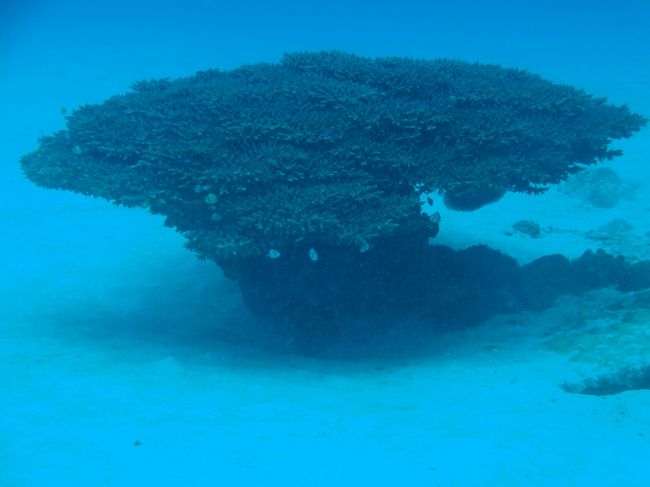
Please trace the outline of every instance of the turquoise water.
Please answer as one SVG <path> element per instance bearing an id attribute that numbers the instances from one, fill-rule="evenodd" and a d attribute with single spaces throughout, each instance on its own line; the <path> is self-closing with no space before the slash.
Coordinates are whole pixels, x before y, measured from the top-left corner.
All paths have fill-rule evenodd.
<path id="1" fill-rule="evenodd" d="M 650 349 L 650 298 L 642 291 L 626 294 L 609 287 L 578 296 L 563 296 L 550 308 L 498 316 L 470 327 L 432 327 L 411 320 L 374 331 L 372 325 L 350 329 L 315 353 L 305 355 L 291 332 L 251 313 L 236 288 L 213 262 L 199 260 L 183 247 L 183 238 L 146 210 L 118 207 L 98 198 L 36 187 L 21 174 L 19 157 L 36 149 L 38 138 L 65 127 L 65 116 L 81 105 L 99 103 L 142 79 L 188 76 L 211 67 L 227 71 L 247 63 L 278 62 L 284 53 L 336 49 L 370 57 L 452 58 L 525 69 L 557 83 L 569 84 L 650 117 L 650 5 L 646 2 L 548 2 L 541 6 L 515 2 L 214 2 L 85 2 L 33 0 L 0 5 L 0 213 L 3 224 L 0 260 L 0 486 L 105 486 L 158 485 L 223 486 L 304 485 L 437 485 L 441 486 L 546 485 L 649 486 L 650 394 L 646 384 L 604 397 L 571 393 L 561 386 L 645 366 Z M 613 143 L 625 153 L 607 165 L 621 177 L 622 196 L 615 206 L 600 209 L 565 188 L 553 188 L 542 196 L 510 195 L 475 212 L 454 212 L 435 200 L 443 219 L 436 242 L 458 249 L 485 243 L 524 263 L 555 252 L 572 259 L 597 246 L 633 261 L 649 258 L 650 132 L 647 127 L 630 139 Z M 511 228 L 517 220 L 533 220 L 542 226 L 537 239 Z"/>

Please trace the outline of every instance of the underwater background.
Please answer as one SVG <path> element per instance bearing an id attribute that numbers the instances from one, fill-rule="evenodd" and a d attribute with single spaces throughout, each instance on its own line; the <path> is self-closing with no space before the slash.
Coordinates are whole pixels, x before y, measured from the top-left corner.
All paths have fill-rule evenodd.
<path id="1" fill-rule="evenodd" d="M 214 1 L 158 2 L 6 1 L 0 7 L 0 216 L 3 225 L 0 258 L 0 486 L 120 486 L 145 485 L 240 486 L 277 485 L 560 485 L 645 486 L 650 484 L 650 294 L 645 289 L 625 293 L 611 287 L 560 298 L 548 309 L 496 316 L 472 327 L 433 327 L 410 319 L 376 331 L 354 329 L 321 346 L 318 353 L 304 354 L 291 334 L 246 309 L 237 288 L 213 262 L 199 260 L 183 246 L 183 238 L 146 210 L 118 207 L 102 199 L 36 187 L 21 174 L 20 157 L 36 149 L 38 138 L 65 127 L 65 116 L 81 105 L 99 103 L 144 79 L 187 76 L 209 68 L 229 70 L 248 63 L 278 62 L 284 53 L 335 49 L 369 57 L 451 58 L 528 70 L 554 82 L 571 85 L 650 117 L 650 4 L 643 1 L 607 2 L 224 2 Z M 588 177 L 574 178 L 540 195 L 510 194 L 474 212 L 456 212 L 435 201 L 442 222 L 435 242 L 458 250 L 484 243 L 525 263 L 551 253 L 577 259 L 585 250 L 600 248 L 634 262 L 650 258 L 650 130 L 646 127 L 629 139 L 613 142 L 624 154 L 595 168 Z"/>

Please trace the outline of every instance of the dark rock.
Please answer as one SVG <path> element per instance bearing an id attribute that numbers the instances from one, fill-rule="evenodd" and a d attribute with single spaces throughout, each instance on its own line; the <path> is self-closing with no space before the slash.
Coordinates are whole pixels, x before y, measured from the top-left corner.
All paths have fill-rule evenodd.
<path id="1" fill-rule="evenodd" d="M 606 252 L 599 248 L 595 253 L 591 250 L 587 251 L 579 258 L 572 262 L 572 272 L 575 285 L 574 291 L 577 292 L 617 285 L 628 270 L 629 265 L 622 256 L 615 256 Z"/>
<path id="2" fill-rule="evenodd" d="M 521 294 L 521 306 L 528 309 L 539 310 L 551 306 L 560 295 L 574 291 L 577 287 L 575 281 L 576 277 L 570 260 L 559 254 L 554 254 L 539 258 L 521 267 L 521 279 L 522 283 Z"/>
<path id="3" fill-rule="evenodd" d="M 626 241 L 633 237 L 634 226 L 624 219 L 616 218 L 595 230 L 585 233 L 587 238 L 598 241 L 604 244 L 608 244 Z"/>
<path id="4" fill-rule="evenodd" d="M 618 281 L 618 289 L 625 292 L 636 291 L 650 288 L 650 261 L 644 260 L 630 265 L 623 274 Z"/>
<path id="5" fill-rule="evenodd" d="M 650 390 L 650 366 L 645 366 L 641 367 L 628 367 L 611 374 L 604 374 L 595 378 L 586 380 L 581 383 L 573 384 L 565 384 L 561 386 L 567 392 L 590 395 L 602 396 L 618 394 L 624 392 L 634 390 Z"/>
<path id="6" fill-rule="evenodd" d="M 529 220 L 519 220 L 513 224 L 512 228 L 517 231 L 521 233 L 525 234 L 533 238 L 538 238 L 541 234 L 541 228 L 539 224 L 533 221 Z"/>
<path id="7" fill-rule="evenodd" d="M 594 207 L 607 209 L 616 206 L 622 198 L 631 197 L 634 193 L 634 189 L 625 183 L 615 171 L 610 168 L 600 167 L 598 168 L 591 168 L 571 176 L 562 187 L 563 191 L 571 195 L 577 195 Z"/>

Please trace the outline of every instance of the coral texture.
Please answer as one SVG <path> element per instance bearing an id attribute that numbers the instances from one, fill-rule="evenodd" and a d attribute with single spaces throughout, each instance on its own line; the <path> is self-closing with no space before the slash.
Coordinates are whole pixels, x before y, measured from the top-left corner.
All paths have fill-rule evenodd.
<path id="1" fill-rule="evenodd" d="M 145 207 L 166 217 L 166 223 L 186 236 L 188 248 L 220 265 L 227 276 L 237 281 L 250 308 L 315 333 L 327 332 L 347 320 L 397 319 L 406 315 L 436 317 L 439 322 L 468 322 L 482 320 L 494 313 L 550 304 L 561 289 L 571 293 L 593 285 L 613 285 L 628 265 L 600 253 L 594 261 L 590 253 L 574 264 L 556 255 L 521 269 L 511 258 L 481 246 L 461 252 L 426 244 L 438 231 L 439 217 L 422 214 L 421 200 L 428 192 L 441 192 L 448 207 L 470 211 L 497 200 L 507 191 L 538 193 L 587 166 L 620 154 L 609 146 L 612 140 L 629 136 L 646 124 L 644 117 L 568 86 L 555 84 L 523 71 L 451 60 L 369 59 L 339 52 L 288 54 L 277 64 L 256 64 L 225 72 L 210 70 L 182 79 L 137 82 L 128 94 L 115 96 L 98 105 L 83 106 L 67 117 L 67 128 L 41 140 L 38 149 L 22 158 L 23 172 L 36 184 L 103 197 L 121 205 Z M 630 287 L 647 285 L 630 274 Z"/>
<path id="2" fill-rule="evenodd" d="M 167 223 L 185 234 L 190 248 L 218 262 L 277 251 L 280 255 L 300 243 L 368 248 L 379 238 L 428 227 L 433 235 L 436 227 L 421 215 L 419 194 L 440 191 L 450 207 L 471 210 L 498 199 L 507 191 L 539 192 L 583 167 L 619 154 L 608 146 L 613 139 L 629 136 L 646 122 L 642 117 L 568 86 L 557 85 L 524 71 L 450 60 L 422 61 L 398 58 L 369 59 L 339 52 L 285 54 L 280 64 L 256 64 L 225 72 L 210 70 L 182 79 L 137 82 L 130 93 L 112 97 L 100 105 L 82 106 L 67 118 L 67 129 L 43 138 L 38 149 L 21 160 L 25 174 L 37 184 L 100 196 L 127 206 L 144 206 L 167 216 Z"/>

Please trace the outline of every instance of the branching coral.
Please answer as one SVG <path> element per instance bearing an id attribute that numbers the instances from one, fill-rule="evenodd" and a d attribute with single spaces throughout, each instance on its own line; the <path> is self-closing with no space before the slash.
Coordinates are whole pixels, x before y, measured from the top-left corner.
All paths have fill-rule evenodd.
<path id="1" fill-rule="evenodd" d="M 554 84 L 524 71 L 443 59 L 432 61 L 391 58 L 370 59 L 339 52 L 285 54 L 281 63 L 248 65 L 228 72 L 212 70 L 177 80 L 139 81 L 129 93 L 115 96 L 98 105 L 83 106 L 67 117 L 67 128 L 41 140 L 38 149 L 21 160 L 25 175 L 37 184 L 103 197 L 121 205 L 145 207 L 166 217 L 166 223 L 186 235 L 189 248 L 221 265 L 231 277 L 252 286 L 255 271 L 269 255 L 287 257 L 287 273 L 309 264 L 316 250 L 329 249 L 345 256 L 334 261 L 351 269 L 362 266 L 368 249 L 401 249 L 399 240 L 416 238 L 423 242 L 438 231 L 438 222 L 421 215 L 420 196 L 426 192 L 441 192 L 448 206 L 469 211 L 499 199 L 507 191 L 539 192 L 583 167 L 620 154 L 609 146 L 612 140 L 629 136 L 646 123 L 644 117 L 568 86 Z M 388 257 L 368 261 L 385 268 L 368 271 L 375 279 L 392 279 L 390 273 L 400 271 Z M 284 259 L 273 259 L 278 267 Z"/>
<path id="2" fill-rule="evenodd" d="M 218 261 L 241 255 L 263 255 L 271 248 L 287 248 L 305 239 L 328 245 L 352 245 L 391 235 L 408 222 L 421 224 L 418 193 L 432 191 L 444 192 L 447 205 L 471 210 L 499 198 L 506 191 L 539 192 L 544 186 L 561 181 L 580 167 L 619 154 L 607 146 L 612 139 L 629 136 L 645 122 L 644 118 L 567 86 L 556 85 L 523 71 L 449 60 L 423 61 L 395 58 L 368 59 L 339 52 L 287 54 L 280 64 L 249 65 L 229 72 L 205 71 L 184 79 L 137 82 L 130 93 L 113 97 L 102 104 L 82 107 L 67 118 L 67 129 L 42 139 L 39 149 L 21 160 L 25 172 L 35 183 L 105 197 L 119 204 L 145 206 L 168 217 L 168 223 L 187 235 L 191 247 Z"/>

